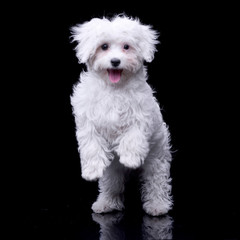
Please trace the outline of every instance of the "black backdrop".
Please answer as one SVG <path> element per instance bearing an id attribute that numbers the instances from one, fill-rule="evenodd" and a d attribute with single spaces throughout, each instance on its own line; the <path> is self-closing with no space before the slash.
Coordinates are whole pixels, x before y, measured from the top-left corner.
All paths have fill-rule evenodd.
<path id="1" fill-rule="evenodd" d="M 13 175 L 14 183 L 20 208 L 29 213 L 39 209 L 58 208 L 73 206 L 83 211 L 88 211 L 97 194 L 97 183 L 82 180 L 75 136 L 75 125 L 71 111 L 70 98 L 73 84 L 77 81 L 83 66 L 79 65 L 73 49 L 75 45 L 70 42 L 70 26 L 89 20 L 93 17 L 109 16 L 124 12 L 128 15 L 140 18 L 142 22 L 151 25 L 160 32 L 160 44 L 153 63 L 148 64 L 149 84 L 157 91 L 156 96 L 160 103 L 164 118 L 168 125 L 171 133 L 174 159 L 172 165 L 173 191 L 176 216 L 180 215 L 186 218 L 196 216 L 195 221 L 206 218 L 211 226 L 212 220 L 211 216 L 219 216 L 224 219 L 231 219 L 239 212 L 237 193 L 237 160 L 233 154 L 235 144 L 229 133 L 233 133 L 232 120 L 228 120 L 232 113 L 225 99 L 227 93 L 231 104 L 236 94 L 229 88 L 231 76 L 229 72 L 226 53 L 223 49 L 225 38 L 229 36 L 224 7 L 220 10 L 218 5 L 185 4 L 140 2 L 132 5 L 122 2 L 106 3 L 101 1 L 92 3 L 78 1 L 74 3 L 59 3 L 55 5 L 39 4 L 12 6 L 8 17 L 11 35 L 11 57 L 12 67 L 8 74 L 15 77 L 10 81 L 11 86 L 9 92 L 14 100 L 10 101 L 13 123 L 11 127 L 13 131 L 9 136 L 11 143 L 11 151 L 16 161 L 16 171 Z M 126 194 L 127 204 L 133 205 L 139 195 L 135 187 L 137 183 L 133 180 Z"/>

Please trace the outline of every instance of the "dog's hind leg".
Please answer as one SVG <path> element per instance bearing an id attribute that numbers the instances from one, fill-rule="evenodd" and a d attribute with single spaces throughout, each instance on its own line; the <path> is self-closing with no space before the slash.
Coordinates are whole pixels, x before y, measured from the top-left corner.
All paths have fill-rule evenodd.
<path id="1" fill-rule="evenodd" d="M 124 209 L 123 198 L 124 198 L 123 194 L 124 190 L 125 178 L 126 175 L 128 170 L 121 164 L 120 164 L 118 159 L 115 159 L 111 164 L 106 170 L 104 173 L 103 177 L 99 179 L 99 191 L 100 193 L 96 201 L 92 206 L 92 210 L 96 213 L 103 213 L 110 212 L 115 210 L 119 210 L 120 211 Z"/>
<path id="2" fill-rule="evenodd" d="M 154 158 L 153 156 L 146 160 L 146 161 L 142 168 L 141 181 L 142 179 L 142 194 L 143 208 L 146 213 L 153 216 L 157 216 L 165 214 L 171 209 L 172 205 L 171 188 L 170 167 L 171 155 L 169 151 L 167 151 L 163 156 Z"/>

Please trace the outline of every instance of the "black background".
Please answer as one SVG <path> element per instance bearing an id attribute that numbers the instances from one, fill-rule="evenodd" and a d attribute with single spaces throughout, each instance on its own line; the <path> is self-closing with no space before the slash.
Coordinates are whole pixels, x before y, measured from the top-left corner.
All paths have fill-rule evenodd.
<path id="1" fill-rule="evenodd" d="M 70 42 L 70 27 L 89 20 L 93 17 L 112 16 L 116 13 L 124 12 L 128 15 L 140 18 L 143 23 L 152 25 L 160 34 L 160 44 L 153 63 L 148 64 L 149 84 L 157 91 L 156 96 L 160 103 L 164 119 L 169 126 L 174 154 L 171 171 L 173 180 L 173 193 L 175 205 L 171 214 L 175 221 L 175 239 L 179 235 L 185 238 L 193 236 L 204 236 L 210 230 L 213 237 L 217 235 L 223 238 L 239 237 L 238 221 L 239 215 L 238 185 L 239 181 L 236 152 L 239 138 L 234 127 L 237 95 L 232 80 L 236 79 L 232 70 L 236 65 L 232 59 L 234 37 L 230 34 L 234 31 L 235 14 L 230 12 L 235 8 L 217 4 L 198 4 L 151 2 L 138 2 L 134 4 L 119 2 L 79 2 L 57 3 L 53 5 L 36 3 L 10 6 L 6 19 L 7 28 L 6 37 L 10 44 L 9 51 L 10 67 L 8 72 L 10 87 L 6 90 L 11 119 L 11 125 L 8 137 L 10 141 L 9 161 L 11 165 L 11 180 L 13 187 L 12 208 L 17 205 L 26 229 L 30 229 L 36 237 L 42 236 L 42 230 L 53 223 L 64 227 L 70 223 L 83 224 L 91 214 L 90 208 L 97 195 L 97 182 L 87 182 L 81 178 L 80 164 L 75 135 L 75 125 L 71 110 L 70 99 L 73 84 L 77 81 L 83 66 L 79 65 L 73 49 L 75 45 Z M 141 215 L 141 206 L 137 180 L 133 178 L 126 189 L 126 210 L 130 219 Z M 55 233 L 60 239 L 68 239 L 68 232 L 62 238 L 61 231 L 58 227 Z"/>

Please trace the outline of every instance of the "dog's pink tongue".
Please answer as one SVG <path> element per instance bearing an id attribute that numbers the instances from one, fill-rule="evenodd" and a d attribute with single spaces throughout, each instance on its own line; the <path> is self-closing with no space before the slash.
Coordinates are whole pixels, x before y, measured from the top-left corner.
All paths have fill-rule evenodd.
<path id="1" fill-rule="evenodd" d="M 110 81 L 113 83 L 116 83 L 120 81 L 122 70 L 116 69 L 109 69 L 108 72 Z"/>

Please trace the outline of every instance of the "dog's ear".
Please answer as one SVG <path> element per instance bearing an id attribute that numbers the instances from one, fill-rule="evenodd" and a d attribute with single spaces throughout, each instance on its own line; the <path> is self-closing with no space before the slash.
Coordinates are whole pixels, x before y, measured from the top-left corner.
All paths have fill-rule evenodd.
<path id="1" fill-rule="evenodd" d="M 147 25 L 141 25 L 141 36 L 140 47 L 142 54 L 143 57 L 146 62 L 151 62 L 154 58 L 154 53 L 157 51 L 156 46 L 159 42 L 157 39 L 159 35 L 157 31 L 153 30 L 151 26 Z"/>
<path id="2" fill-rule="evenodd" d="M 75 47 L 76 55 L 79 61 L 79 63 L 87 63 L 90 58 L 95 54 L 97 47 L 96 40 L 98 36 L 97 37 L 96 31 L 96 27 L 101 20 L 97 18 L 95 18 L 90 21 L 82 24 L 79 24 L 71 28 L 71 34 L 72 42 L 76 41 L 77 42 L 77 46 Z"/>

